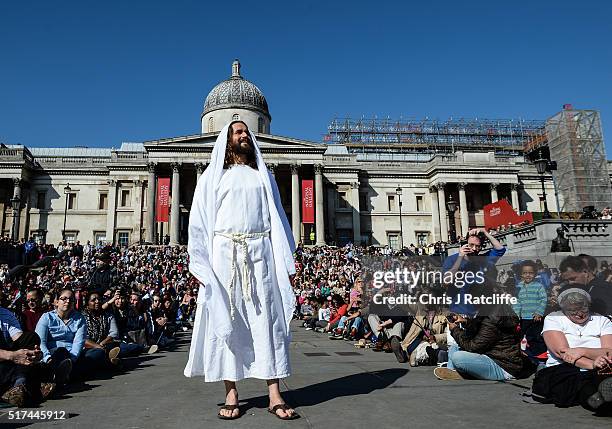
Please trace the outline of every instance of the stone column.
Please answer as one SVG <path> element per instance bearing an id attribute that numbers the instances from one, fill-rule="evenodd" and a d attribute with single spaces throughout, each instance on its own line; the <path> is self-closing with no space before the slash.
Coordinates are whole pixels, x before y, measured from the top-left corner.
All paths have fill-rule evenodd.
<path id="1" fill-rule="evenodd" d="M 106 241 L 112 245 L 116 244 L 115 243 L 115 228 L 116 212 L 117 192 L 117 188 L 118 182 L 114 179 L 109 179 L 108 182 L 109 187 L 108 202 L 107 220 L 106 237 Z"/>
<path id="2" fill-rule="evenodd" d="M 139 245 L 142 241 L 142 212 L 143 214 L 142 205 L 142 199 L 143 181 L 139 179 L 134 180 L 134 191 L 132 199 L 132 206 L 134 207 L 133 216 L 134 226 L 133 228 L 134 234 L 132 238 L 132 242 L 137 242 Z"/>
<path id="3" fill-rule="evenodd" d="M 26 240 L 29 239 L 30 233 L 30 210 L 31 210 L 33 194 L 32 189 L 26 189 L 22 194 L 23 201 L 22 205 L 24 209 L 24 222 L 21 228 L 22 230 L 20 232 L 22 238 L 23 236 Z"/>
<path id="4" fill-rule="evenodd" d="M 440 222 L 439 207 L 437 188 L 433 186 L 429 188 L 431 201 L 432 225 L 432 239 L 434 243 L 437 241 L 441 240 Z"/>
<path id="5" fill-rule="evenodd" d="M 463 182 L 462 183 L 458 183 L 459 195 L 460 216 L 461 220 L 461 235 L 464 236 L 468 234 L 469 228 L 469 216 L 468 212 L 465 188 L 467 184 Z"/>
<path id="6" fill-rule="evenodd" d="M 445 183 L 441 182 L 437 184 L 438 198 L 439 209 L 440 219 L 440 229 L 441 241 L 448 241 L 449 239 L 448 227 L 447 218 L 446 201 L 445 194 Z"/>
<path id="7" fill-rule="evenodd" d="M 298 169 L 298 165 L 292 163 L 291 167 L 292 183 L 292 194 L 291 198 L 292 210 L 292 228 L 294 239 L 296 244 L 301 241 L 301 234 L 300 213 L 299 184 Z"/>
<path id="8" fill-rule="evenodd" d="M 149 171 L 147 186 L 147 210 L 146 231 L 146 235 L 145 240 L 149 243 L 154 243 L 155 221 L 155 205 L 156 183 L 156 176 L 155 172 L 156 168 L 156 163 L 150 162 L 152 163 L 148 163 L 148 173 Z"/>
<path id="9" fill-rule="evenodd" d="M 351 200 L 353 219 L 353 242 L 356 246 L 361 244 L 361 233 L 360 218 L 359 195 L 359 182 L 352 182 L 351 185 Z"/>
<path id="10" fill-rule="evenodd" d="M 172 171 L 172 200 L 170 218 L 170 245 L 175 246 L 179 244 L 179 239 L 180 195 L 180 173 L 181 163 L 171 163 Z"/>
<path id="11" fill-rule="evenodd" d="M 514 183 L 512 184 L 511 185 L 511 194 L 512 206 L 513 208 L 517 213 L 520 212 L 520 203 L 518 191 L 518 184 Z"/>
<path id="12" fill-rule="evenodd" d="M 498 195 L 497 191 L 498 183 L 490 183 L 491 200 L 493 202 L 491 203 L 499 201 L 498 200 Z"/>
<path id="13" fill-rule="evenodd" d="M 336 227 L 335 223 L 336 207 L 336 194 L 335 192 L 336 188 L 334 184 L 329 184 L 327 188 L 327 224 L 329 235 L 334 242 L 336 239 Z"/>
<path id="14" fill-rule="evenodd" d="M 270 172 L 275 179 L 276 181 L 276 177 L 275 174 L 278 167 L 278 164 L 274 163 L 271 163 L 267 165 L 267 166 Z"/>
<path id="15" fill-rule="evenodd" d="M 206 168 L 206 164 L 204 163 L 197 163 L 195 164 L 196 170 L 196 185 L 197 187 L 197 183 L 202 175 Z"/>
<path id="16" fill-rule="evenodd" d="M 322 165 L 318 164 L 314 165 L 315 177 L 315 223 L 316 245 L 325 245 L 325 240 L 324 207 L 323 200 L 323 190 Z"/>
<path id="17" fill-rule="evenodd" d="M 21 191 L 22 179 L 18 178 L 13 178 L 13 182 L 14 186 L 13 191 L 13 198 L 11 202 L 12 206 L 12 217 L 11 238 L 14 240 L 19 240 L 20 219 L 21 209 Z"/>

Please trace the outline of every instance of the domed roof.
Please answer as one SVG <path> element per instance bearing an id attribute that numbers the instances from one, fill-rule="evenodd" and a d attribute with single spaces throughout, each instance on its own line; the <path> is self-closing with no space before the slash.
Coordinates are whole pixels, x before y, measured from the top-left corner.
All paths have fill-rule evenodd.
<path id="1" fill-rule="evenodd" d="M 230 108 L 244 108 L 259 111 L 270 117 L 267 102 L 263 94 L 257 86 L 245 79 L 240 74 L 240 64 L 238 60 L 235 60 L 232 65 L 232 76 L 228 79 L 221 82 L 213 88 L 206 98 L 204 105 L 203 115 L 215 110 Z"/>

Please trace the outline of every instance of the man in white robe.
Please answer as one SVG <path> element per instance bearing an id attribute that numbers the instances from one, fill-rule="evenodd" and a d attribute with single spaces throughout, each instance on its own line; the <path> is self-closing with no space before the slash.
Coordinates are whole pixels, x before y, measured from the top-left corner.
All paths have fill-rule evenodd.
<path id="1" fill-rule="evenodd" d="M 290 419 L 299 417 L 292 408 L 285 404 L 280 393 L 278 379 L 289 376 L 291 371 L 289 360 L 290 324 L 296 300 L 288 277 L 296 272 L 293 257 L 295 246 L 287 219 L 282 206 L 276 182 L 264 164 L 256 139 L 243 121 L 233 121 L 220 132 L 211 156 L 211 163 L 197 183 L 190 215 L 188 248 L 190 259 L 189 269 L 201 283 L 189 358 L 184 374 L 188 377 L 203 376 L 207 382 L 224 380 L 226 391 L 225 406 L 220 409 L 218 416 L 223 419 L 234 419 L 240 417 L 236 382 L 245 378 L 259 378 L 267 381 L 270 400 L 269 411 L 282 419 Z"/>

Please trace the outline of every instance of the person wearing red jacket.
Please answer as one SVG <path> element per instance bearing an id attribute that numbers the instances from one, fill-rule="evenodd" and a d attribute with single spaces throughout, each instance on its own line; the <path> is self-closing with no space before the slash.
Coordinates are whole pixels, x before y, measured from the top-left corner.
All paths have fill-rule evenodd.
<path id="1" fill-rule="evenodd" d="M 347 314 L 348 310 L 348 306 L 340 295 L 333 295 L 332 300 L 332 315 L 325 329 L 325 330 L 330 332 L 337 328 L 341 318 Z"/>
<path id="2" fill-rule="evenodd" d="M 22 313 L 22 326 L 25 332 L 34 332 L 37 324 L 42 315 L 47 311 L 42 305 L 42 295 L 40 291 L 36 289 L 34 289 L 27 292 L 26 298 L 27 308 Z"/>

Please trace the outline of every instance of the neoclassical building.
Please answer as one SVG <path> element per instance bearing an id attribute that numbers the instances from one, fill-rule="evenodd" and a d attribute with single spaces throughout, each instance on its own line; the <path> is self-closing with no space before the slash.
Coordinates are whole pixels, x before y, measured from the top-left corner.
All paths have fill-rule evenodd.
<path id="1" fill-rule="evenodd" d="M 234 61 L 231 76 L 214 87 L 205 100 L 198 134 L 134 143 L 122 143 L 119 149 L 81 148 L 38 148 L 4 144 L 0 149 L 0 220 L 3 234 L 19 238 L 33 236 L 41 242 L 58 243 L 61 239 L 128 244 L 147 242 L 154 243 L 167 237 L 172 245 L 188 241 L 188 217 L 196 182 L 208 164 L 213 144 L 221 128 L 231 119 L 241 119 L 256 133 L 265 161 L 277 180 L 284 206 L 296 240 L 309 242 L 313 231 L 316 243 L 341 244 L 352 242 L 396 246 L 447 240 L 453 217 L 458 235 L 471 227 L 483 225 L 483 205 L 505 197 L 517 211 L 543 211 L 540 176 L 517 147 L 473 144 L 466 132 L 454 129 L 452 147 L 428 142 L 401 144 L 404 138 L 397 129 L 398 143 L 363 143 L 368 137 L 349 135 L 350 125 L 329 128 L 335 137 L 323 143 L 275 135 L 271 132 L 272 117 L 263 93 L 241 75 L 240 64 Z M 170 178 L 169 222 L 156 222 L 156 185 L 159 178 Z M 302 223 L 301 180 L 314 181 L 314 224 Z M 548 208 L 554 212 L 557 204 L 550 174 L 545 179 Z M 450 216 L 445 205 L 452 197 L 460 209 Z M 408 136 L 415 130 L 404 130 Z"/>

